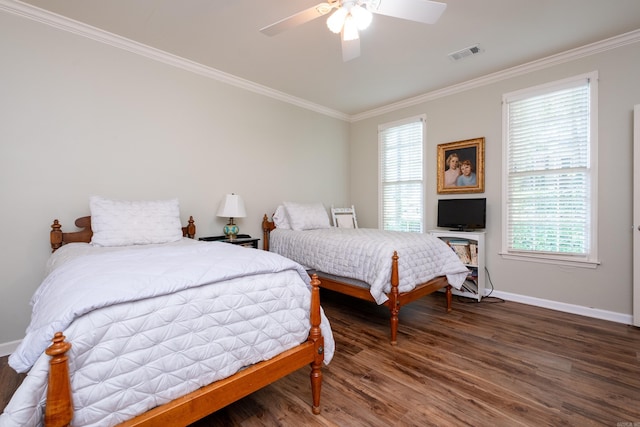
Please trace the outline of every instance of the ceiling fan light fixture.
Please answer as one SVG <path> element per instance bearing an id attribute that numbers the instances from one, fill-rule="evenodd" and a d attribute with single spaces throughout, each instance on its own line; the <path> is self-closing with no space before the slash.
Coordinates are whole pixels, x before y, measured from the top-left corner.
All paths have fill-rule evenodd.
<path id="1" fill-rule="evenodd" d="M 372 19 L 372 13 L 366 8 L 359 5 L 355 5 L 350 11 L 351 16 L 355 19 L 358 29 L 361 30 L 368 28 L 371 23 Z"/>
<path id="2" fill-rule="evenodd" d="M 326 25 L 334 34 L 341 34 L 343 58 L 345 62 L 360 56 L 360 47 L 359 32 L 368 28 L 372 22 L 373 13 L 424 24 L 432 24 L 437 21 L 447 7 L 446 3 L 434 0 L 325 0 L 322 3 L 312 6 L 263 28 L 259 32 L 271 36 L 326 15 Z"/>
<path id="3" fill-rule="evenodd" d="M 359 39 L 358 28 L 356 20 L 353 16 L 349 14 L 345 19 L 343 30 L 343 41 L 349 41 Z"/>
<path id="4" fill-rule="evenodd" d="M 345 23 L 346 18 L 349 13 L 347 9 L 340 7 L 332 14 L 331 14 L 327 20 L 327 25 L 331 32 L 336 33 L 336 34 L 340 33 Z"/>

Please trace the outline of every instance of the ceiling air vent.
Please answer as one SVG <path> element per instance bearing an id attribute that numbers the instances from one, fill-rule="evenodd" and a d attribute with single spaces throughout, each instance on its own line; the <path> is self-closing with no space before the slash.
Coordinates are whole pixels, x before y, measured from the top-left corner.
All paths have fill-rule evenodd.
<path id="1" fill-rule="evenodd" d="M 478 46 L 480 45 L 475 45 L 455 52 L 453 52 L 448 55 L 451 60 L 456 61 L 463 59 L 467 57 L 472 56 L 478 54 L 482 52 L 482 49 Z"/>

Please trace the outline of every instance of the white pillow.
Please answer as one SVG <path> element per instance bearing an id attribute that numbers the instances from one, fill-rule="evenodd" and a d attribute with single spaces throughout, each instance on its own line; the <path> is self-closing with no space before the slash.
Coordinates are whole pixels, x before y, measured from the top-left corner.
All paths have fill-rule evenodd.
<path id="1" fill-rule="evenodd" d="M 280 229 L 291 229 L 288 218 L 286 213 L 286 209 L 280 204 L 273 215 L 273 221 L 276 227 Z"/>
<path id="2" fill-rule="evenodd" d="M 312 203 L 306 204 L 290 202 L 284 202 L 283 204 L 286 210 L 291 228 L 292 229 L 297 231 L 304 230 L 330 228 L 330 221 L 326 210 L 322 203 Z"/>
<path id="3" fill-rule="evenodd" d="M 90 197 L 91 223 L 93 234 L 91 243 L 96 246 L 121 246 L 164 243 L 180 240 L 183 236 L 179 209 L 179 204 L 177 199 L 155 201 L 125 201 L 111 200 L 97 196 Z"/>

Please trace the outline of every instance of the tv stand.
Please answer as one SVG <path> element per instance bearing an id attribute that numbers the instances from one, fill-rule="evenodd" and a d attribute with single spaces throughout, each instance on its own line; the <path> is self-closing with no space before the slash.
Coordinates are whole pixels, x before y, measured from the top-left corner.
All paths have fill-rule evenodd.
<path id="1" fill-rule="evenodd" d="M 458 255 L 470 271 L 470 273 L 464 286 L 461 290 L 451 289 L 454 294 L 470 298 L 477 299 L 479 303 L 486 294 L 485 247 L 485 231 L 445 230 L 431 230 L 429 233 L 447 243 Z M 469 251 L 469 256 L 465 255 L 467 250 Z"/>

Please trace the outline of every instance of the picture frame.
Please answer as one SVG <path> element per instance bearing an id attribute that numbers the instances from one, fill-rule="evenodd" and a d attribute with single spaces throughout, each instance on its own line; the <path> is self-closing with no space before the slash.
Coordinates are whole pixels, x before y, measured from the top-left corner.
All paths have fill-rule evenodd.
<path id="1" fill-rule="evenodd" d="M 485 137 L 440 144 L 438 146 L 437 169 L 437 194 L 484 193 L 484 155 Z M 450 170 L 449 164 L 457 157 L 458 161 L 458 167 Z"/>

